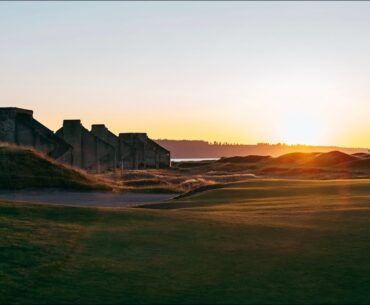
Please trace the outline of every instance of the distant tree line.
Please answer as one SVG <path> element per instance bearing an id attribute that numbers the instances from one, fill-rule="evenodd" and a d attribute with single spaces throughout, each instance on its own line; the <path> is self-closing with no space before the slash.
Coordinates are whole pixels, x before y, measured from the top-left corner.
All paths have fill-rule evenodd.
<path id="1" fill-rule="evenodd" d="M 347 148 L 331 146 L 314 146 L 297 144 L 295 145 L 290 145 L 283 143 L 269 144 L 271 143 L 246 144 L 223 142 L 218 141 L 210 142 L 199 140 L 178 140 L 160 139 L 155 141 L 170 151 L 172 158 L 214 158 L 251 155 L 267 155 L 276 156 L 292 152 L 325 152 L 337 150 L 347 153 L 367 152 L 368 148 Z"/>

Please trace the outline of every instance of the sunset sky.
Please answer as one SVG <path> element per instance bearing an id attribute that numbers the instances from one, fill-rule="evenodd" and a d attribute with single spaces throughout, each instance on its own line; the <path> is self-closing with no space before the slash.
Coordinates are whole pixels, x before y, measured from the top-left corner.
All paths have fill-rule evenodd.
<path id="1" fill-rule="evenodd" d="M 53 130 L 59 129 L 64 119 L 80 118 L 87 129 L 93 123 L 104 123 L 114 132 L 147 132 L 152 138 L 197 139 L 246 143 L 271 142 L 370 147 L 370 2 L 173 2 L 0 2 L 0 106 L 15 106 L 34 110 L 35 117 Z"/>

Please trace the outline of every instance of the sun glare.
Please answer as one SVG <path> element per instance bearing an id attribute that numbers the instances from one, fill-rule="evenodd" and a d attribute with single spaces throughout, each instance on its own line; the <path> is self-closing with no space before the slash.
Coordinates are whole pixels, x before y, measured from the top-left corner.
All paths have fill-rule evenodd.
<path id="1" fill-rule="evenodd" d="M 280 137 L 284 143 L 291 144 L 297 144 L 318 145 L 323 143 L 324 137 L 324 130 L 322 122 L 316 117 L 305 113 L 301 114 L 294 113 L 287 116 L 281 124 L 280 133 Z"/>

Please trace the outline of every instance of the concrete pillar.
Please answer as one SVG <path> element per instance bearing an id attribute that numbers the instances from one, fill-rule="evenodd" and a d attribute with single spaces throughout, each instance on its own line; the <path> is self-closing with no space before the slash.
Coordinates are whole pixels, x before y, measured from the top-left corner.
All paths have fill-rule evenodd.
<path id="1" fill-rule="evenodd" d="M 133 169 L 137 169 L 139 168 L 138 164 L 139 166 L 138 162 L 139 164 L 139 159 L 138 152 L 136 148 L 134 148 L 133 164 Z"/>
<path id="2" fill-rule="evenodd" d="M 17 112 L 6 109 L 0 109 L 0 141 L 4 142 L 15 143 L 16 139 L 16 113 Z"/>
<path id="3" fill-rule="evenodd" d="M 80 120 L 64 120 L 63 123 L 63 139 L 73 147 L 73 162 L 72 160 L 73 165 L 79 167 L 83 167 L 83 156 L 82 152 L 83 148 L 82 125 Z"/>
<path id="4" fill-rule="evenodd" d="M 114 155 L 112 161 L 112 167 L 119 167 L 119 160 L 120 142 L 118 137 L 114 134 L 109 131 L 107 127 L 103 124 L 93 124 L 91 129 L 91 133 L 98 137 L 98 138 L 103 140 L 113 146 L 115 149 Z"/>
<path id="5" fill-rule="evenodd" d="M 104 124 L 93 124 L 91 130 L 92 133 L 101 139 L 107 142 L 109 142 L 107 133 L 107 129 Z"/>
<path id="6" fill-rule="evenodd" d="M 156 150 L 155 153 L 155 165 L 156 169 L 159 169 L 160 165 L 160 156 L 158 150 Z"/>
<path id="7" fill-rule="evenodd" d="M 100 168 L 100 162 L 101 154 L 98 143 L 98 138 L 96 137 L 94 137 L 94 152 L 95 164 L 96 172 L 99 173 L 100 173 L 101 169 Z"/>

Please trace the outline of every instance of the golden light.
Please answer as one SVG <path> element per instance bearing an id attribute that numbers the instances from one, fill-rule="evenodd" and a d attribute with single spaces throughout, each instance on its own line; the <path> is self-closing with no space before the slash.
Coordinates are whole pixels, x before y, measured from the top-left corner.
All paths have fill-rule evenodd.
<path id="1" fill-rule="evenodd" d="M 322 121 L 318 116 L 308 113 L 288 113 L 281 122 L 279 136 L 282 140 L 282 142 L 289 144 L 297 144 L 318 145 L 324 143 L 325 137 L 325 130 L 324 125 Z"/>

